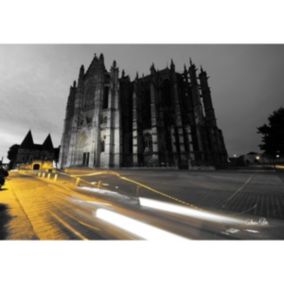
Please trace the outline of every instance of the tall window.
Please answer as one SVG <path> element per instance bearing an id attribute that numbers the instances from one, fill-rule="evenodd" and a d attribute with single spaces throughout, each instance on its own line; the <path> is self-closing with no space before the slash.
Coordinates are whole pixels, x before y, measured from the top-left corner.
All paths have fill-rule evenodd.
<path id="1" fill-rule="evenodd" d="M 105 152 L 105 140 L 101 140 L 101 152 Z"/>
<path id="2" fill-rule="evenodd" d="M 107 109 L 108 107 L 108 99 L 109 87 L 104 87 L 103 102 L 103 109 Z"/>
<path id="3" fill-rule="evenodd" d="M 146 133 L 144 136 L 144 153 L 148 153 L 153 151 L 152 139 L 152 135 L 150 133 Z"/>

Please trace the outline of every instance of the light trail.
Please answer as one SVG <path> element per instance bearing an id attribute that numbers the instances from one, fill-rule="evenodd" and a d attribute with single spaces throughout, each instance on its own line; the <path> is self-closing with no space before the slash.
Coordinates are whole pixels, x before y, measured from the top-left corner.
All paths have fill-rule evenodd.
<path id="1" fill-rule="evenodd" d="M 97 227 L 89 224 L 85 222 L 78 219 L 65 211 L 63 214 L 69 217 L 69 218 L 83 226 L 88 228 L 92 230 L 99 231 L 101 230 Z"/>
<path id="2" fill-rule="evenodd" d="M 120 228 L 137 236 L 147 240 L 154 240 L 161 241 L 165 240 L 167 241 L 171 240 L 178 241 L 184 241 L 188 239 L 178 235 L 163 230 L 154 226 L 144 223 L 134 219 L 106 209 L 97 209 L 94 214 L 97 218 L 102 220 L 112 225 Z"/>
<path id="3" fill-rule="evenodd" d="M 79 232 L 76 230 L 61 218 L 56 214 L 50 211 L 48 212 L 62 225 L 66 228 L 72 233 L 78 237 L 79 239 L 84 240 L 88 240 L 88 238 L 87 238 Z"/>
<path id="4" fill-rule="evenodd" d="M 198 207 L 194 205 L 184 201 L 175 197 L 162 192 L 141 182 L 139 182 L 130 178 L 128 178 L 124 176 L 122 176 L 118 173 L 114 171 L 109 171 L 105 170 L 105 171 L 92 172 L 88 174 L 84 174 L 72 175 L 67 173 L 63 174 L 66 175 L 70 177 L 82 177 L 95 176 L 105 174 L 110 174 L 115 176 L 122 180 L 124 180 L 155 193 L 159 195 L 167 198 L 184 205 L 189 206 L 193 208 L 198 208 Z M 83 180 L 84 182 L 93 186 L 94 184 L 93 182 L 89 182 L 85 180 Z"/>
<path id="5" fill-rule="evenodd" d="M 79 190 L 92 192 L 101 195 L 110 196 L 112 197 L 124 199 L 128 200 L 129 198 L 128 196 L 118 193 L 119 192 L 104 189 L 92 187 L 88 187 L 84 186 L 82 187 L 78 187 Z"/>
<path id="6" fill-rule="evenodd" d="M 245 183 L 236 190 L 225 202 L 225 204 L 223 206 L 225 205 L 232 199 L 242 190 L 246 187 L 246 185 L 250 183 L 253 178 L 253 176 L 250 176 L 245 182 Z"/>
<path id="7" fill-rule="evenodd" d="M 197 208 L 197 207 L 189 203 L 172 196 L 159 191 L 147 185 L 140 182 L 138 182 L 132 179 L 122 176 L 121 175 L 121 179 L 128 181 L 137 185 L 141 187 L 149 190 L 157 194 L 170 199 L 182 204 L 188 206 L 192 207 Z"/>
<path id="8" fill-rule="evenodd" d="M 120 174 L 116 172 L 112 171 L 99 171 L 97 172 L 93 172 L 86 174 L 75 174 L 77 175 L 72 174 L 70 175 L 69 173 L 69 176 L 74 177 L 83 177 L 94 176 L 106 174 L 113 175 L 119 177 L 120 177 Z"/>
<path id="9" fill-rule="evenodd" d="M 230 223 L 228 224 L 236 223 L 238 224 L 243 223 L 243 220 L 236 218 L 224 216 L 220 214 L 213 213 L 204 211 L 202 210 L 191 208 L 179 205 L 169 203 L 145 198 L 139 198 L 140 205 L 146 207 L 159 210 L 173 213 L 186 216 L 213 222 L 222 223 Z"/>
<path id="10" fill-rule="evenodd" d="M 103 202 L 92 201 L 86 200 L 80 200 L 76 198 L 72 197 L 70 199 L 71 202 L 80 204 L 80 205 L 82 204 L 93 205 L 97 207 L 102 206 L 110 207 L 113 206 L 109 203 Z"/>

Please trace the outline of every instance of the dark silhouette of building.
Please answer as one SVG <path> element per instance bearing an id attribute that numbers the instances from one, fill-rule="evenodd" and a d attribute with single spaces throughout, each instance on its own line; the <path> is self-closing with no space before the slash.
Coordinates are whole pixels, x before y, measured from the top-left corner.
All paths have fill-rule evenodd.
<path id="1" fill-rule="evenodd" d="M 14 167 L 25 164 L 29 164 L 36 160 L 41 161 L 58 161 L 59 152 L 59 148 L 54 148 L 50 134 L 46 138 L 42 144 L 35 144 L 32 136 L 32 132 L 29 130 L 25 137 L 20 145 L 14 144 L 9 150 L 13 149 L 13 155 L 8 153 L 8 157 L 11 161 L 10 162 L 10 167 Z"/>
<path id="2" fill-rule="evenodd" d="M 71 87 L 66 110 L 66 114 L 61 145 L 60 160 L 61 167 L 76 166 L 101 167 L 105 168 L 114 167 L 169 167 L 188 168 L 196 166 L 208 166 L 223 167 L 227 162 L 227 153 L 224 142 L 222 131 L 218 128 L 209 86 L 207 73 L 201 68 L 198 75 L 196 67 L 190 60 L 189 68 L 185 66 L 182 73 L 177 72 L 172 60 L 169 68 L 158 71 L 152 63 L 149 75 L 141 77 L 137 76 L 132 82 L 123 70 L 120 76 L 115 60 L 108 72 L 105 67 L 102 53 L 99 57 L 95 56 L 87 71 L 81 66 L 78 79 Z"/>

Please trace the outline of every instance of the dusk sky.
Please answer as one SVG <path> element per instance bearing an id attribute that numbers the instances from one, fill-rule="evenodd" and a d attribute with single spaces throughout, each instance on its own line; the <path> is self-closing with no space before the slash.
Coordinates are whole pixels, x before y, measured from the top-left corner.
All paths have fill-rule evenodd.
<path id="1" fill-rule="evenodd" d="M 176 66 L 177 71 L 182 71 L 184 63 L 188 65 L 190 56 L 198 68 L 201 64 L 208 73 L 214 107 L 219 127 L 223 130 L 226 145 L 229 155 L 246 153 L 259 150 L 260 137 L 257 133 L 257 127 L 265 123 L 269 114 L 284 105 L 284 45 L 0 45 L 0 157 L 6 157 L 10 145 L 21 143 L 27 131 L 31 129 L 36 143 L 41 143 L 50 132 L 55 146 L 60 144 L 66 105 L 70 85 L 78 76 L 80 65 L 84 64 L 87 69 L 95 53 L 104 55 L 107 70 L 115 59 L 121 72 L 123 68 L 133 79 L 136 72 L 147 74 L 153 61 L 157 69 L 165 68 L 172 58 Z"/>

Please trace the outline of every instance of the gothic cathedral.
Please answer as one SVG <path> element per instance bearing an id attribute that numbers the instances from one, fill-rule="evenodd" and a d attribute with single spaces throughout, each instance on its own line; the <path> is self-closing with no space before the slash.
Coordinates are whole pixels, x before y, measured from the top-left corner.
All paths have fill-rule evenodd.
<path id="1" fill-rule="evenodd" d="M 227 153 L 222 132 L 218 127 L 214 110 L 209 86 L 207 73 L 201 68 L 198 75 L 196 67 L 190 60 L 189 68 L 185 66 L 182 73 L 176 72 L 174 63 L 171 61 L 170 67 L 158 71 L 152 63 L 149 75 L 140 77 L 137 75 L 133 82 L 123 71 L 119 76 L 119 70 L 114 60 L 109 72 L 105 67 L 103 54 L 98 57 L 95 55 L 87 71 L 81 66 L 78 79 L 71 87 L 67 105 L 60 154 L 60 163 L 61 167 L 79 166 L 101 168 L 122 167 L 172 167 L 186 169 L 203 166 L 224 167 L 227 162 Z"/>

